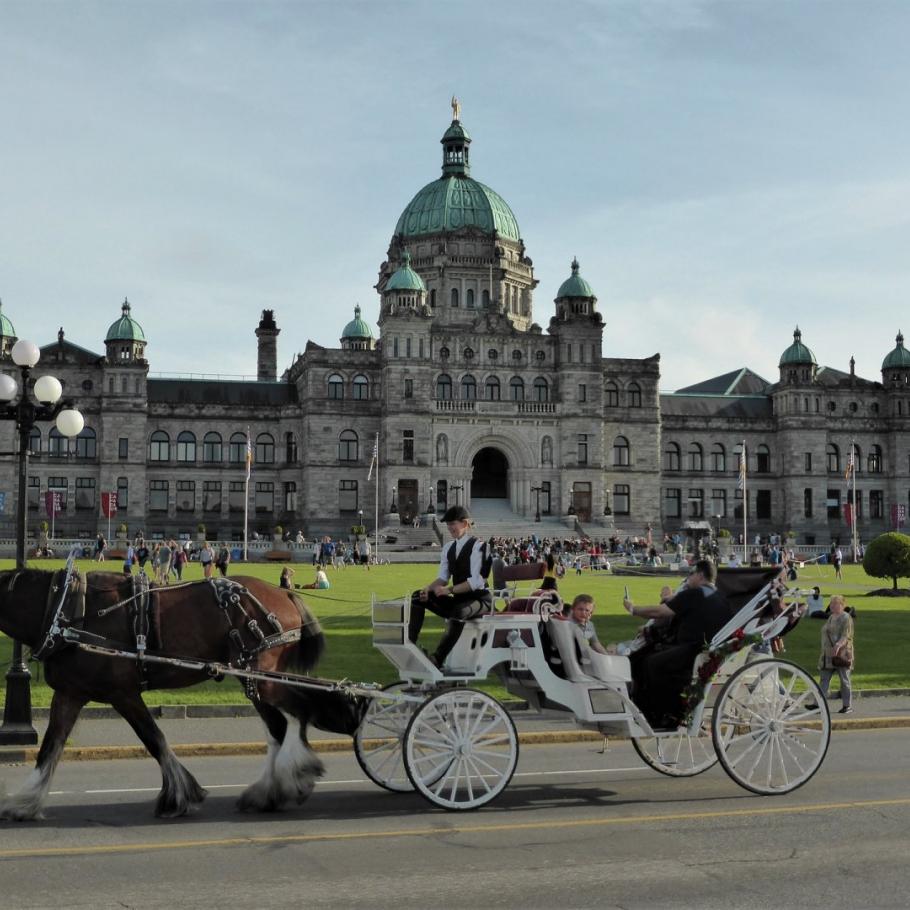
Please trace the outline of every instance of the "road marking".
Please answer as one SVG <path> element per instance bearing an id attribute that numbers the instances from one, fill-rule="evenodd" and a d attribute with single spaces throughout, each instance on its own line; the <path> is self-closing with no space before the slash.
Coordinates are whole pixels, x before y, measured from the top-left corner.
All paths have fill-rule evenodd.
<path id="1" fill-rule="evenodd" d="M 341 842 L 359 840 L 420 837 L 459 834 L 482 834 L 521 831 L 613 827 L 661 822 L 821 813 L 836 811 L 903 806 L 910 806 L 909 798 L 857 801 L 837 803 L 811 804 L 774 808 L 754 808 L 705 812 L 687 812 L 562 821 L 544 820 L 538 822 L 468 825 L 443 825 L 364 832 L 360 831 L 329 834 L 284 835 L 202 839 L 179 841 L 131 843 L 69 847 L 46 847 L 0 850 L 0 859 L 39 858 L 63 856 L 80 856 L 242 846 L 266 846 L 320 842 Z"/>

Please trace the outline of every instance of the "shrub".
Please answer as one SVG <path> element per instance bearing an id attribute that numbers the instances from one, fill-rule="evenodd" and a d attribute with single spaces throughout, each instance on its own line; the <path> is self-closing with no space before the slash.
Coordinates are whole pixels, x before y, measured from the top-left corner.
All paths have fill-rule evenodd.
<path id="1" fill-rule="evenodd" d="M 280 525 L 276 525 L 273 531 L 274 535 L 279 536 L 283 534 L 284 530 L 282 526 Z"/>
<path id="2" fill-rule="evenodd" d="M 717 533 L 718 538 L 731 538 L 731 532 L 725 528 L 721 528 Z"/>
<path id="3" fill-rule="evenodd" d="M 866 549 L 863 561 L 863 567 L 868 575 L 880 578 L 891 578 L 893 583 L 893 589 L 897 590 L 897 578 L 902 577 L 910 577 L 910 536 L 896 532 L 890 532 L 881 535 L 873 540 Z"/>

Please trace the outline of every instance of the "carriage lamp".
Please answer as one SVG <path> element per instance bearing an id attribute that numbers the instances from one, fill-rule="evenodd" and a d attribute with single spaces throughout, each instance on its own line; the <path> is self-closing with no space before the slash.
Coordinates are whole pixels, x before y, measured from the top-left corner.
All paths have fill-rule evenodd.
<path id="1" fill-rule="evenodd" d="M 40 359 L 40 349 L 32 342 L 21 338 L 12 348 L 11 357 L 20 374 L 19 380 L 7 373 L 0 373 L 0 419 L 15 421 L 18 434 L 18 445 L 14 453 L 18 464 L 18 492 L 16 522 L 16 568 L 21 571 L 26 565 L 28 461 L 30 435 L 37 422 L 55 421 L 58 431 L 66 438 L 77 437 L 84 427 L 84 418 L 71 401 L 62 399 L 64 385 L 56 378 L 47 374 L 38 378 L 31 389 L 35 403 L 29 398 L 29 375 Z M 10 666 L 6 676 L 6 690 L 2 725 L 0 729 L 0 745 L 29 745 L 37 742 L 37 734 L 32 724 L 30 673 L 24 660 L 21 642 L 14 641 Z"/>

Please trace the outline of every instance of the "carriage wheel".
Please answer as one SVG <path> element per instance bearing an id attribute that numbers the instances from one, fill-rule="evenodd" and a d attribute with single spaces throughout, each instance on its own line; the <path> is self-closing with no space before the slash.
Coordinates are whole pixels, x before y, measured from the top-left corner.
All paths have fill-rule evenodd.
<path id="1" fill-rule="evenodd" d="M 732 675 L 722 690 L 714 707 L 712 730 L 715 748 L 722 765 L 732 779 L 748 790 L 761 794 L 787 793 L 806 783 L 818 769 L 824 759 L 830 740 L 830 718 L 826 702 L 813 678 L 801 668 L 791 662 L 774 659 L 747 664 Z"/>
<path id="2" fill-rule="evenodd" d="M 408 776 L 416 789 L 429 801 L 448 810 L 476 809 L 497 797 L 509 782 L 516 767 L 518 755 L 518 739 L 513 720 L 499 702 L 483 692 L 460 688 L 439 693 L 428 698 L 415 712 L 405 736 L 404 761 Z"/>
<path id="3" fill-rule="evenodd" d="M 402 754 L 402 745 L 407 728 L 417 704 L 390 697 L 396 693 L 406 691 L 408 687 L 404 683 L 396 682 L 383 688 L 383 693 L 390 693 L 385 697 L 380 695 L 371 699 L 369 706 L 354 736 L 354 749 L 357 760 L 366 775 L 379 786 L 394 792 L 411 792 L 414 788 L 405 770 Z"/>
<path id="4" fill-rule="evenodd" d="M 635 750 L 641 759 L 652 768 L 661 773 L 673 777 L 689 777 L 697 775 L 714 766 L 718 760 L 707 719 L 706 719 L 698 736 L 691 736 L 684 730 L 673 733 L 656 736 L 633 738 L 632 743 Z"/>

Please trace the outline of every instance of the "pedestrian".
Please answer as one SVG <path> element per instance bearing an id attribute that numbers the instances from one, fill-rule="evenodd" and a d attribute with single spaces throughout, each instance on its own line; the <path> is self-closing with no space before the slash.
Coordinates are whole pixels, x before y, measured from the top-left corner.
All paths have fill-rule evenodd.
<path id="1" fill-rule="evenodd" d="M 132 567 L 135 556 L 135 551 L 132 544 L 128 544 L 127 547 L 123 565 L 123 574 L 127 576 L 132 576 Z"/>
<path id="2" fill-rule="evenodd" d="M 94 561 L 102 562 L 105 561 L 105 551 L 107 547 L 107 542 L 103 534 L 100 531 L 97 535 L 95 546 L 95 552 Z"/>
<path id="3" fill-rule="evenodd" d="M 178 582 L 182 581 L 182 574 L 189 557 L 184 547 L 177 547 L 173 557 L 173 566 Z"/>
<path id="4" fill-rule="evenodd" d="M 203 544 L 200 553 L 199 560 L 202 567 L 204 578 L 208 579 L 212 577 L 212 573 L 214 560 L 214 553 L 207 539 Z"/>
<path id="5" fill-rule="evenodd" d="M 839 546 L 833 544 L 831 552 L 831 560 L 835 570 L 835 579 L 839 580 L 843 580 L 842 569 L 843 555 Z"/>
<path id="6" fill-rule="evenodd" d="M 155 558 L 155 562 L 156 578 L 159 584 L 170 584 L 170 573 L 172 554 L 171 550 L 167 542 L 163 542 L 156 547 Z"/>
<path id="7" fill-rule="evenodd" d="M 834 673 L 838 673 L 840 680 L 842 706 L 838 713 L 846 714 L 852 712 L 851 672 L 854 665 L 854 624 L 852 616 L 848 613 L 843 595 L 835 595 L 830 599 L 829 606 L 830 615 L 821 631 L 821 652 L 818 664 L 820 675 L 820 687 L 823 697 L 827 698 L 831 678 Z"/>
<path id="8" fill-rule="evenodd" d="M 230 561 L 230 551 L 226 543 L 223 543 L 219 549 L 216 562 L 217 567 L 222 577 L 226 577 L 228 574 L 228 569 Z"/>
<path id="9" fill-rule="evenodd" d="M 135 549 L 135 555 L 139 565 L 140 571 L 144 571 L 147 562 L 150 556 L 150 551 L 143 537 L 139 537 L 138 544 Z"/>

